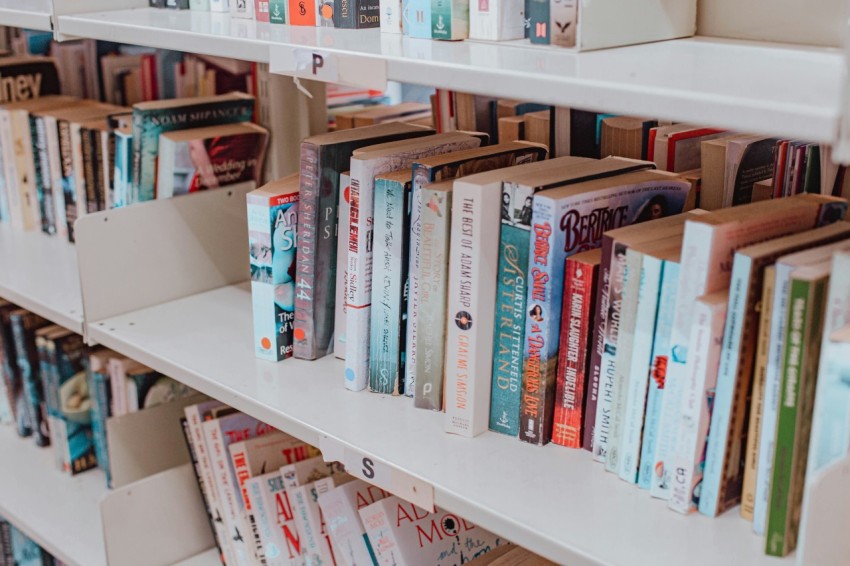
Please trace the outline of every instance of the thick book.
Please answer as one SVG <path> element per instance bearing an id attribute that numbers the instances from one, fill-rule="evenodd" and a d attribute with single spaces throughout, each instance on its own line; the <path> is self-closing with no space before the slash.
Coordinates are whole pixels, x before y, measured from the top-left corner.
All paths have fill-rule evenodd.
<path id="1" fill-rule="evenodd" d="M 504 41 L 524 38 L 525 29 L 523 17 L 524 11 L 524 0 L 504 0 L 497 2 L 486 0 L 475 0 L 469 3 L 469 35 L 470 39 L 494 41 Z"/>
<path id="2" fill-rule="evenodd" d="M 152 200 L 156 197 L 156 170 L 160 135 L 171 131 L 251 121 L 254 113 L 254 97 L 241 93 L 236 92 L 228 94 L 205 97 L 175 99 L 162 101 L 141 102 L 133 106 L 133 196 L 135 201 L 142 202 Z"/>
<path id="3" fill-rule="evenodd" d="M 359 513 L 371 544 L 377 555 L 377 563 L 410 566 L 425 564 L 437 566 L 460 566 L 485 553 L 508 542 L 503 539 L 452 513 L 439 508 L 434 513 L 424 510 L 395 496 L 390 496 L 360 509 Z"/>
<path id="4" fill-rule="evenodd" d="M 346 341 L 345 322 L 347 311 L 347 306 L 345 299 L 347 284 L 347 256 L 350 220 L 350 175 L 347 171 L 340 174 L 338 215 L 339 219 L 337 242 L 337 246 L 335 302 L 336 307 L 334 318 L 334 341 L 333 350 L 335 357 L 345 360 L 345 347 Z"/>
<path id="5" fill-rule="evenodd" d="M 792 273 L 788 309 L 780 400 L 776 428 L 776 444 L 772 474 L 769 511 L 765 535 L 766 554 L 774 556 L 786 556 L 796 548 L 799 528 L 811 430 L 811 422 L 818 376 L 818 367 L 831 265 L 823 264 L 817 266 L 803 267 Z"/>
<path id="6" fill-rule="evenodd" d="M 259 187 L 262 174 L 266 147 L 268 143 L 268 131 L 252 123 L 238 123 L 227 125 L 176 131 L 160 135 L 157 169 L 157 189 L 156 198 L 160 199 L 252 181 Z"/>
<path id="7" fill-rule="evenodd" d="M 477 147 L 480 143 L 478 138 L 459 133 L 449 133 L 417 139 L 395 141 L 355 150 L 351 159 L 349 248 L 347 265 L 348 281 L 346 292 L 347 313 L 346 318 L 346 349 L 345 382 L 347 388 L 357 391 L 369 386 L 370 390 L 381 393 L 400 394 L 404 392 L 404 382 L 393 381 L 390 376 L 377 376 L 378 380 L 372 381 L 370 373 L 370 334 L 373 268 L 373 246 L 375 215 L 375 176 L 410 167 L 416 162 L 427 157 L 459 152 Z"/>
<path id="8" fill-rule="evenodd" d="M 0 346 L 2 350 L 2 376 L 9 396 L 14 418 L 16 433 L 21 437 L 29 437 L 32 433 L 32 418 L 27 405 L 20 367 L 18 363 L 17 353 L 11 321 L 11 313 L 19 309 L 16 305 L 0 299 Z"/>
<path id="9" fill-rule="evenodd" d="M 553 420 L 552 441 L 557 444 L 572 448 L 581 448 L 584 428 L 584 399 L 587 392 L 587 382 L 592 316 L 595 297 L 595 287 L 601 259 L 601 248 L 573 255 L 566 259 L 560 335 L 558 369 L 555 392 L 555 404 Z"/>
<path id="10" fill-rule="evenodd" d="M 389 492 L 360 480 L 353 480 L 322 494 L 318 499 L 335 553 L 334 557 L 338 564 L 350 565 L 373 564 L 377 562 L 377 557 L 368 537 L 359 512 L 363 508 L 390 496 Z"/>
<path id="11" fill-rule="evenodd" d="M 701 492 L 701 481 L 705 455 L 705 450 L 713 406 L 721 346 L 729 296 L 727 289 L 697 299 L 694 305 L 693 324 L 691 329 L 690 350 L 685 374 L 686 378 L 682 393 L 676 445 L 671 460 L 675 475 L 668 506 L 679 513 L 689 513 L 698 506 Z"/>
<path id="12" fill-rule="evenodd" d="M 742 134 L 730 134 L 720 137 L 701 141 L 700 158 L 702 175 L 700 197 L 700 207 L 707 210 L 716 210 L 728 205 L 725 200 L 726 173 L 727 153 L 730 142 L 735 139 L 742 138 L 752 139 L 756 137 Z"/>
<path id="13" fill-rule="evenodd" d="M 35 335 L 36 331 L 49 325 L 48 321 L 37 315 L 22 309 L 12 311 L 8 314 L 12 331 L 16 358 L 25 401 L 25 409 L 30 416 L 31 430 L 37 446 L 48 446 L 50 442 L 50 436 L 45 405 L 43 384 L 39 374 L 40 365 L 35 342 Z"/>
<path id="14" fill-rule="evenodd" d="M 467 38 L 469 33 L 469 2 L 464 0 L 431 0 L 431 38 L 441 40 L 461 40 Z"/>
<path id="15" fill-rule="evenodd" d="M 292 356 L 293 350 L 295 283 L 295 267 L 297 244 L 297 225 L 299 210 L 299 176 L 295 174 L 266 185 L 249 193 L 247 199 L 252 307 L 254 326 L 254 352 L 257 357 L 271 361 L 279 361 Z"/>
<path id="16" fill-rule="evenodd" d="M 808 248 L 847 239 L 850 234 L 850 224 L 842 221 L 829 225 L 774 239 L 737 250 L 734 256 L 730 285 L 730 314 L 727 318 L 712 421 L 712 428 L 706 456 L 705 488 L 704 493 L 708 498 L 704 512 L 702 498 L 699 509 L 706 514 L 721 512 L 740 502 L 743 483 L 744 448 L 746 444 L 746 426 L 751 390 L 756 341 L 758 333 L 758 303 L 761 293 L 765 266 L 775 262 L 781 256 Z"/>
<path id="17" fill-rule="evenodd" d="M 334 132 L 306 138 L 301 145 L 300 174 L 300 209 L 298 229 L 298 253 L 296 257 L 296 281 L 298 292 L 296 299 L 294 356 L 301 359 L 315 359 L 327 355 L 333 347 L 337 251 L 336 244 L 340 173 L 349 170 L 352 153 L 357 149 L 367 146 L 402 139 L 430 135 L 435 132 L 431 129 L 399 123 L 392 123 Z"/>

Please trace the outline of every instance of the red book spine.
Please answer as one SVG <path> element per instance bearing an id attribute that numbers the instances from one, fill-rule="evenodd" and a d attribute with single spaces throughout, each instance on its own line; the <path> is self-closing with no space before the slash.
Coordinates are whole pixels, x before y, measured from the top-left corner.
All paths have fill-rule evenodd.
<path id="1" fill-rule="evenodd" d="M 584 396 L 589 372 L 588 359 L 596 290 L 596 280 L 598 272 L 598 264 L 589 264 L 567 258 L 565 265 L 565 276 L 563 308 L 561 319 L 558 372 L 557 377 L 552 441 L 569 448 L 581 448 L 583 441 Z"/>
<path id="2" fill-rule="evenodd" d="M 647 152 L 647 160 L 654 162 L 655 160 L 655 142 L 657 135 L 657 127 L 649 129 Z"/>

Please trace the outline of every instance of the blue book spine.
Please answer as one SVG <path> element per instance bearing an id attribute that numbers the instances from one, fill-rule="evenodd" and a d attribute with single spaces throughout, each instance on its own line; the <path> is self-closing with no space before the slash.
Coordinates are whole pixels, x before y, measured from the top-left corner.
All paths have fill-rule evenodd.
<path id="1" fill-rule="evenodd" d="M 658 429 L 664 391 L 664 385 L 673 320 L 675 312 L 675 303 L 679 277 L 679 262 L 665 261 L 663 265 L 662 282 L 653 346 L 651 373 L 649 383 L 644 428 L 641 447 L 638 484 L 641 489 L 650 489 L 652 479 L 655 472 L 655 453 L 658 437 Z"/>
<path id="2" fill-rule="evenodd" d="M 81 409 L 74 401 L 74 397 L 81 398 L 86 389 L 85 348 L 82 337 L 78 335 L 71 335 L 56 340 L 55 347 L 54 366 L 56 385 L 60 393 L 58 417 L 64 427 L 64 440 L 68 445 L 63 447 L 68 458 L 69 470 L 72 475 L 91 469 L 97 466 L 90 411 Z"/>
<path id="3" fill-rule="evenodd" d="M 111 487 L 111 473 L 110 473 L 106 433 L 106 421 L 110 415 L 111 399 L 110 376 L 104 371 L 99 370 L 95 371 L 90 368 L 88 376 L 92 410 L 92 429 L 95 454 L 98 466 L 103 469 L 107 480 L 107 485 Z"/>
<path id="4" fill-rule="evenodd" d="M 372 321 L 370 325 L 370 390 L 380 393 L 393 394 L 408 393 L 404 387 L 405 350 L 407 318 L 407 294 L 408 244 L 406 236 L 409 232 L 409 218 L 410 182 L 399 182 L 379 177 L 375 179 L 373 248 Z"/>
<path id="5" fill-rule="evenodd" d="M 497 319 L 494 331 L 494 355 L 489 426 L 490 430 L 514 436 L 519 434 L 522 370 L 524 366 L 524 354 L 526 287 L 531 229 L 531 193 L 520 192 L 518 187 L 512 183 L 504 183 L 502 195 L 500 248 L 497 283 L 496 315 Z"/>
<path id="6" fill-rule="evenodd" d="M 407 0 L 406 7 L 404 11 L 403 32 L 411 37 L 431 39 L 431 0 Z M 404 31 L 405 27 L 407 31 Z"/>

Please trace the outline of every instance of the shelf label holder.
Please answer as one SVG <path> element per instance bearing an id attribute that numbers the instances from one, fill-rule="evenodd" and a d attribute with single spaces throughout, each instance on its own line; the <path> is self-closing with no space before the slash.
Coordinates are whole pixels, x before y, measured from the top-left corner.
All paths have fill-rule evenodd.
<path id="1" fill-rule="evenodd" d="M 285 45 L 273 45 L 270 47 L 269 62 L 270 72 L 305 79 L 317 80 L 323 82 L 341 84 L 386 91 L 388 79 L 387 62 L 378 58 L 348 54 L 341 54 L 321 49 L 295 48 Z"/>
<path id="2" fill-rule="evenodd" d="M 326 462 L 336 461 L 342 463 L 347 473 L 393 494 L 430 512 L 435 511 L 434 498 L 434 489 L 432 485 L 403 471 L 380 459 L 362 452 L 326 435 L 321 435 L 319 442 L 319 447 Z"/>

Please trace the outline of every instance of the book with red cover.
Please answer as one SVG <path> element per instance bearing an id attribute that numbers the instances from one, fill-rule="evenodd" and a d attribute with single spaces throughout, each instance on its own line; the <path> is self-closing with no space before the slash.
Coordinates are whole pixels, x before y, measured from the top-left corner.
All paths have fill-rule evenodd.
<path id="1" fill-rule="evenodd" d="M 601 260 L 601 248 L 570 256 L 566 260 L 556 390 L 552 441 L 560 445 L 572 448 L 582 448 L 584 421 L 584 398 L 587 393 L 587 385 L 590 341 L 596 292 L 597 277 Z"/>
<path id="2" fill-rule="evenodd" d="M 673 172 L 685 171 L 700 168 L 700 142 L 718 137 L 726 132 L 722 130 L 705 128 L 698 128 L 672 133 L 668 136 L 667 145 L 667 170 Z M 692 143 L 683 143 L 690 139 Z"/>

